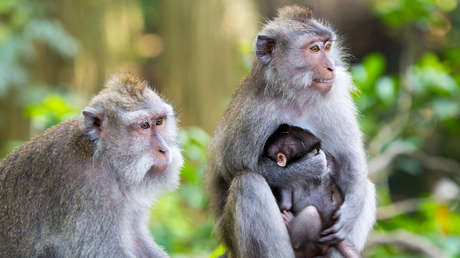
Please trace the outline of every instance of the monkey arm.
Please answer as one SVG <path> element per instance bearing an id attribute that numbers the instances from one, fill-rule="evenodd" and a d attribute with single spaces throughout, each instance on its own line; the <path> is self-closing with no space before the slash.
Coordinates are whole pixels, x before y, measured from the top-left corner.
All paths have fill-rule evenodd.
<path id="1" fill-rule="evenodd" d="M 337 219 L 334 225 L 322 232 L 323 237 L 319 240 L 324 243 L 331 242 L 336 242 L 343 239 L 348 239 L 350 243 L 352 243 L 358 251 L 361 251 L 364 246 L 365 240 L 375 221 L 375 212 L 376 208 L 375 199 L 375 188 L 374 186 L 367 177 L 367 172 L 357 171 L 356 170 L 352 172 L 341 169 L 338 184 L 347 188 L 342 188 L 344 195 L 344 202 L 338 211 L 334 215 Z M 347 182 L 345 175 L 350 176 Z M 344 169 L 348 167 L 346 166 L 341 168 Z M 365 164 L 361 167 L 365 168 Z"/>
<path id="2" fill-rule="evenodd" d="M 151 241 L 147 241 L 143 239 L 136 239 L 137 247 L 138 256 L 141 257 L 147 257 L 164 258 L 168 258 L 169 256 L 165 251 L 152 240 Z"/>
<path id="3" fill-rule="evenodd" d="M 223 120 L 234 121 L 224 126 L 219 126 L 215 134 L 210 153 L 215 156 L 217 167 L 223 167 L 222 174 L 228 182 L 235 176 L 241 175 L 247 171 L 252 171 L 261 174 L 267 181 L 270 186 L 279 186 L 284 187 L 320 176 L 327 171 L 327 161 L 324 153 L 320 152 L 316 155 L 311 154 L 305 155 L 295 162 L 292 162 L 285 167 L 280 167 L 270 159 L 264 156 L 264 149 L 267 139 L 278 129 L 281 124 L 288 123 L 287 121 L 281 120 L 271 114 L 276 111 L 269 108 L 262 108 L 267 105 L 263 105 L 252 98 L 244 100 L 242 105 L 237 106 L 238 111 L 229 111 L 225 116 Z M 221 157 L 212 153 L 221 153 Z M 270 105 L 271 108 L 276 108 L 276 105 Z"/>
<path id="4" fill-rule="evenodd" d="M 354 246 L 356 250 L 361 251 L 364 247 L 368 234 L 372 228 L 375 222 L 376 209 L 375 188 L 374 184 L 367 179 L 364 180 L 366 181 L 361 184 L 364 186 L 359 188 L 361 192 L 360 199 L 361 197 L 362 206 L 360 212 L 355 216 L 357 217 L 349 218 L 348 216 L 344 216 L 345 220 L 343 221 L 348 221 L 351 228 L 345 238 Z M 343 214 L 347 215 L 348 210 L 344 210 Z"/>
<path id="5" fill-rule="evenodd" d="M 269 186 L 266 181 L 260 174 L 248 172 L 234 178 L 231 184 L 227 201 L 224 209 L 221 233 L 226 234 L 227 242 L 225 243 L 228 249 L 229 257 L 261 257 L 274 258 L 285 257 L 287 258 L 294 257 L 294 253 L 286 227 L 283 222 L 278 206 Z"/>
<path id="6" fill-rule="evenodd" d="M 267 181 L 271 186 L 282 187 L 292 186 L 298 183 L 311 180 L 319 177 L 328 171 L 327 166 L 327 161 L 324 152 L 321 152 L 317 155 L 306 155 L 298 161 L 294 162 L 283 168 L 279 167 L 275 162 L 265 157 L 259 162 L 259 167 L 256 171 L 260 173 Z"/>

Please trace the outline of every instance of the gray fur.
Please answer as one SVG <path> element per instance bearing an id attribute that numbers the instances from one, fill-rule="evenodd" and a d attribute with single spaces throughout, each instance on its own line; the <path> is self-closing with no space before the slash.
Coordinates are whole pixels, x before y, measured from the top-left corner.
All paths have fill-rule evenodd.
<path id="1" fill-rule="evenodd" d="M 85 115 L 50 128 L 41 135 L 15 150 L 0 163 L 0 257 L 169 257 L 155 242 L 146 228 L 151 208 L 157 195 L 176 188 L 179 182 L 178 172 L 183 162 L 180 150 L 176 141 L 176 124 L 172 108 L 148 88 L 141 89 L 145 97 L 135 99 L 128 95 L 121 94 L 109 95 L 117 90 L 112 87 L 93 99 L 92 104 L 84 109 Z M 159 174 L 149 172 L 150 166 L 155 163 L 155 159 L 138 162 L 139 152 L 140 143 L 132 139 L 126 142 L 126 134 L 115 114 L 121 108 L 116 105 L 119 100 L 135 105 L 135 101 L 141 109 L 150 106 L 155 110 L 169 110 L 166 127 L 166 132 L 163 136 L 171 153 L 171 160 L 166 170 Z M 96 109 L 92 106 L 98 106 L 98 112 L 104 112 L 102 130 L 90 122 Z M 108 83 L 135 83 L 130 79 L 120 80 L 117 76 Z"/>
<path id="2" fill-rule="evenodd" d="M 301 183 L 321 175 L 326 166 L 324 157 L 306 157 L 291 166 L 281 169 L 273 162 L 266 162 L 262 156 L 264 145 L 269 136 L 282 124 L 288 124 L 300 127 L 310 131 L 321 140 L 323 150 L 329 153 L 336 159 L 339 169 L 337 183 L 344 194 L 344 203 L 338 212 L 340 216 L 338 224 L 344 228 L 338 232 L 337 237 L 347 238 L 359 252 L 363 249 L 368 233 L 374 224 L 375 216 L 375 191 L 374 186 L 367 177 L 367 167 L 361 132 L 357 120 L 357 112 L 350 93 L 354 86 L 343 62 L 340 49 L 336 47 L 332 50 L 336 67 L 336 78 L 331 91 L 324 95 L 309 86 L 311 82 L 310 69 L 295 51 L 298 37 L 311 35 L 314 31 L 299 33 L 306 25 L 295 20 L 281 17 L 269 22 L 258 35 L 277 35 L 277 44 L 274 55 L 269 64 L 256 61 L 250 75 L 245 80 L 237 91 L 216 130 L 210 145 L 207 175 L 212 209 L 216 218 L 215 229 L 219 238 L 227 247 L 229 257 L 294 257 L 287 233 L 282 229 L 281 215 L 269 190 L 270 186 L 287 186 Z M 326 26 L 320 25 L 318 31 L 326 30 Z M 332 30 L 328 30 L 335 40 L 335 35 Z M 250 239 L 260 239 L 256 244 Z M 336 251 L 332 256 L 338 256 Z M 313 24 L 320 24 L 314 20 Z"/>

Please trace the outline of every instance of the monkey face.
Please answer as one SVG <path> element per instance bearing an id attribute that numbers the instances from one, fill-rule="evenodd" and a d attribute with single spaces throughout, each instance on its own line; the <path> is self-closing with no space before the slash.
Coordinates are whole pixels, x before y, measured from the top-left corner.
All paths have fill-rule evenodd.
<path id="1" fill-rule="evenodd" d="M 131 162 L 127 162 L 133 167 L 131 176 L 141 178 L 147 174 L 158 175 L 167 172 L 168 167 L 172 161 L 174 153 L 171 149 L 176 147 L 176 134 L 175 121 L 172 109 L 169 105 L 163 102 L 157 103 L 151 102 L 146 105 L 147 107 L 141 110 L 129 112 L 123 112 L 119 115 L 121 124 L 120 127 L 126 130 L 121 130 L 126 135 L 122 136 L 125 140 L 121 141 L 126 151 L 123 155 L 128 157 Z"/>
<path id="2" fill-rule="evenodd" d="M 306 18 L 301 20 L 296 20 L 288 19 L 272 23 L 268 23 L 260 33 L 257 39 L 256 48 L 256 54 L 260 62 L 264 65 L 265 71 L 265 78 L 269 85 L 276 84 L 280 87 L 285 87 L 276 91 L 292 91 L 294 89 L 301 92 L 311 92 L 315 93 L 326 94 L 331 90 L 334 84 L 336 65 L 341 65 L 340 56 L 340 51 L 335 45 L 336 37 L 334 32 L 322 24 L 311 18 Z M 289 30 L 285 30 L 284 27 L 289 27 Z"/>
<path id="3" fill-rule="evenodd" d="M 171 176 L 176 180 L 178 169 L 183 165 L 182 157 L 177 142 L 177 132 L 176 123 L 172 107 L 166 103 L 153 91 L 146 87 L 138 90 L 130 100 L 130 94 L 121 96 L 112 97 L 123 101 L 124 109 L 116 105 L 105 103 L 98 107 L 101 112 L 96 112 L 94 108 L 86 108 L 83 112 L 86 122 L 95 137 L 96 146 L 95 157 L 99 161 L 115 170 L 121 177 L 134 184 L 140 183 L 150 179 L 158 183 L 158 177 L 167 177 Z"/>
<path id="4" fill-rule="evenodd" d="M 327 37 L 322 37 L 314 38 L 306 42 L 304 48 L 304 53 L 305 57 L 308 61 L 308 65 L 311 69 L 313 74 L 311 86 L 323 93 L 328 92 L 331 88 L 333 84 L 335 75 L 333 70 L 335 69 L 330 53 L 332 46 L 332 42 L 330 38 L 326 36 Z"/>

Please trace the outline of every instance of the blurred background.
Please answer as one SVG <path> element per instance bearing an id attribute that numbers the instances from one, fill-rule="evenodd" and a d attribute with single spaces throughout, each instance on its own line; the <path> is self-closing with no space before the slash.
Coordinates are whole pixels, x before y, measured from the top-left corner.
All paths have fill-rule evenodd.
<path id="1" fill-rule="evenodd" d="M 354 92 L 368 154 L 370 176 L 377 186 L 379 205 L 375 230 L 370 237 L 364 255 L 368 257 L 460 257 L 460 43 L 460 11 L 458 0 L 329 0 L 325 1 L 253 0 L 82 0 L 78 1 L 66 0 L 0 0 L 0 157 L 4 157 L 12 149 L 52 125 L 76 116 L 91 96 L 98 92 L 110 73 L 130 71 L 143 77 L 175 106 L 183 128 L 180 135 L 186 163 L 181 173 L 182 185 L 178 191 L 160 198 L 152 213 L 150 228 L 155 239 L 174 257 L 214 257 L 223 252 L 212 232 L 213 219 L 207 213 L 208 198 L 203 190 L 203 172 L 206 162 L 206 148 L 215 126 L 239 83 L 249 72 L 253 58 L 253 39 L 265 20 L 274 16 L 278 7 L 294 3 L 311 6 L 315 16 L 328 21 L 336 28 L 348 49 L 350 69 L 358 89 Z"/>

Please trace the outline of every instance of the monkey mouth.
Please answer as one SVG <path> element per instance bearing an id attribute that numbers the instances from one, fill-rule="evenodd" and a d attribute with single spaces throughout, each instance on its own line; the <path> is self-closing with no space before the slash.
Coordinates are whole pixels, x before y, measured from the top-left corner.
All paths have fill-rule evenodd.
<path id="1" fill-rule="evenodd" d="M 334 78 L 328 79 L 318 78 L 314 78 L 313 81 L 312 86 L 322 93 L 326 93 L 330 91 L 332 87 L 334 80 Z"/>
<path id="2" fill-rule="evenodd" d="M 312 82 L 318 83 L 331 84 L 335 81 L 334 80 L 333 78 L 329 79 L 316 78 L 312 80 L 314 81 Z"/>
<path id="3" fill-rule="evenodd" d="M 152 173 L 156 174 L 161 173 L 163 173 L 168 168 L 169 164 L 170 163 L 165 162 L 161 162 L 161 163 L 155 165 L 151 167 L 149 171 Z"/>

